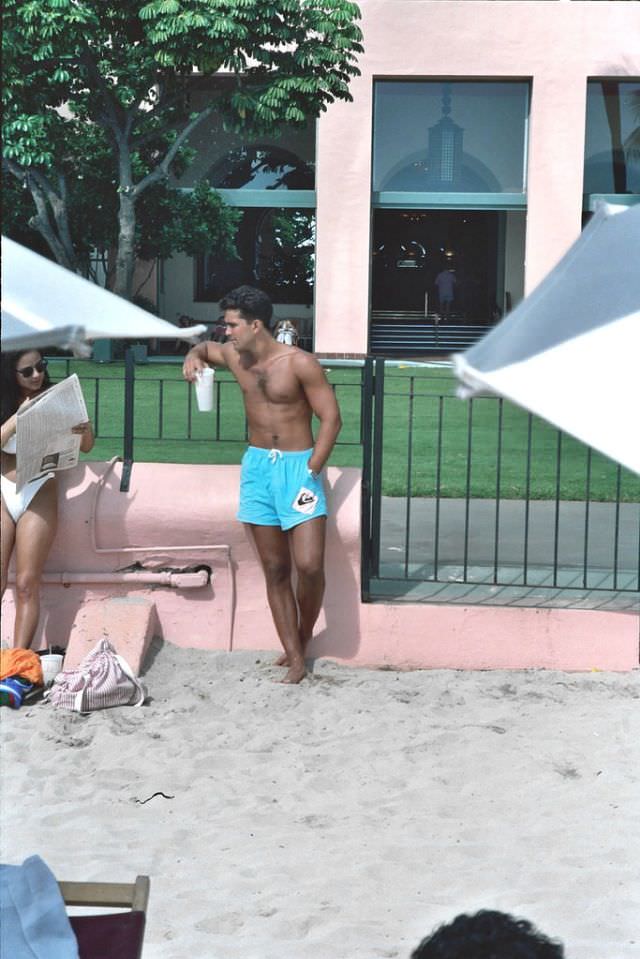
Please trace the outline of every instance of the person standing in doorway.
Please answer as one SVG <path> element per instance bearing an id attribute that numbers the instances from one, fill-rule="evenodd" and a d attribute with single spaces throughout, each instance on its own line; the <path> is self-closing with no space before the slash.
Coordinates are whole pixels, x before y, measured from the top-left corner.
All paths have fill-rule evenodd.
<path id="1" fill-rule="evenodd" d="M 337 401 L 318 361 L 307 352 L 275 341 L 271 331 L 272 305 L 266 293 L 249 286 L 240 286 L 222 299 L 227 340 L 224 344 L 207 341 L 192 348 L 184 359 L 183 376 L 192 383 L 206 364 L 229 369 L 242 389 L 249 433 L 249 445 L 242 462 L 238 519 L 244 523 L 255 543 L 264 573 L 268 600 L 275 625 L 284 653 L 276 664 L 288 667 L 283 683 L 299 683 L 305 675 L 305 653 L 321 608 L 325 587 L 324 564 L 327 507 L 321 474 L 332 450 L 342 424 Z M 310 420 L 315 413 L 320 424 L 314 443 Z M 297 576 L 297 591 L 292 590 L 292 556 Z"/>
<path id="2" fill-rule="evenodd" d="M 440 311 L 443 316 L 450 316 L 451 309 L 455 294 L 456 279 L 455 272 L 451 269 L 444 269 L 435 277 L 435 284 L 438 291 L 439 305 Z"/>

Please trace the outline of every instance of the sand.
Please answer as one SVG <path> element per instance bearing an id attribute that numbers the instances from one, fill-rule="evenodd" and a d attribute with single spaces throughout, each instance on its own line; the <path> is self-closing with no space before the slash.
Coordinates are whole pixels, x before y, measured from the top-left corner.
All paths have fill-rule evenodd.
<path id="1" fill-rule="evenodd" d="M 128 881 L 141 872 L 152 878 L 144 959 L 369 959 L 406 956 L 432 928 L 462 912 L 492 907 L 524 916 L 564 942 L 568 959 L 624 959 L 640 956 L 640 787 L 640 683 L 638 674 L 364 670 L 317 660 L 311 676 L 298 687 L 279 686 L 272 653 L 219 653 L 185 650 L 156 643 L 147 664 L 148 705 L 79 716 L 42 704 L 2 712 L 2 861 L 16 862 L 33 853 L 40 853 L 60 879 Z"/>

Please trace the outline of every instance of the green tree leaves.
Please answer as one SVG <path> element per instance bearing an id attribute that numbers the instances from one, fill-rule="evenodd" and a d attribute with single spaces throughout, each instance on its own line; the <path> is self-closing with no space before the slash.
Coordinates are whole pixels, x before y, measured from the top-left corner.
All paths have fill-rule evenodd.
<path id="1" fill-rule="evenodd" d="M 358 7 L 347 0 L 23 0 L 5 0 L 3 11 L 4 113 L 4 165 L 31 194 L 35 211 L 29 222 L 45 239 L 57 258 L 76 269 L 86 270 L 89 242 L 101 250 L 112 244 L 117 248 L 115 290 L 130 298 L 134 256 L 169 255 L 170 250 L 202 245 L 208 228 L 209 243 L 224 243 L 218 224 L 230 229 L 233 219 L 204 189 L 193 198 L 171 197 L 167 185 L 169 176 L 188 161 L 188 137 L 214 109 L 223 115 L 228 128 L 255 133 L 271 132 L 281 124 L 301 125 L 317 115 L 336 99 L 349 100 L 349 80 L 358 73 L 356 59 L 362 49 Z M 212 86 L 209 104 L 196 113 L 190 107 L 190 90 L 221 70 L 233 74 L 235 82 Z M 178 224 L 187 216 L 195 216 L 198 227 Z M 152 212 L 150 198 L 159 203 L 160 210 Z"/>

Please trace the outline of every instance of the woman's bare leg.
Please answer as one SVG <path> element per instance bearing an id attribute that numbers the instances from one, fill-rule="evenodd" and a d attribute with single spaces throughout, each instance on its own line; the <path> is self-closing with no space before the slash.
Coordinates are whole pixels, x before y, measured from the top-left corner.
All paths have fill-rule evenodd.
<path id="1" fill-rule="evenodd" d="M 7 585 L 9 565 L 15 542 L 15 524 L 2 499 L 1 504 L 1 593 L 3 597 Z"/>
<path id="2" fill-rule="evenodd" d="M 14 633 L 14 646 L 18 648 L 30 648 L 38 624 L 40 611 L 40 582 L 43 569 L 57 530 L 57 484 L 55 479 L 49 479 L 38 491 L 25 513 L 20 517 L 16 526 L 15 544 L 16 556 L 16 615 Z"/>

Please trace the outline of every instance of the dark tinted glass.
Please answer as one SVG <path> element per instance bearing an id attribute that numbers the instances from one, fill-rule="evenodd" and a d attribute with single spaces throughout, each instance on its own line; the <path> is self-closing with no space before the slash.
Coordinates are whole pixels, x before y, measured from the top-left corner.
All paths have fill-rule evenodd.
<path id="1" fill-rule="evenodd" d="M 315 215 L 312 210 L 268 208 L 245 208 L 236 238 L 238 259 L 226 260 L 209 253 L 196 259 L 196 287 L 195 300 L 216 302 L 231 289 L 244 283 L 256 286 L 265 291 L 275 303 L 312 304 L 315 263 Z"/>
<path id="2" fill-rule="evenodd" d="M 612 80 L 589 81 L 587 91 L 584 193 L 640 194 L 640 82 Z"/>
<path id="3" fill-rule="evenodd" d="M 375 85 L 373 190 L 379 191 L 500 193 L 521 192 L 525 191 L 525 162 L 529 93 L 528 82 L 412 81 L 408 82 L 382 81 Z"/>

